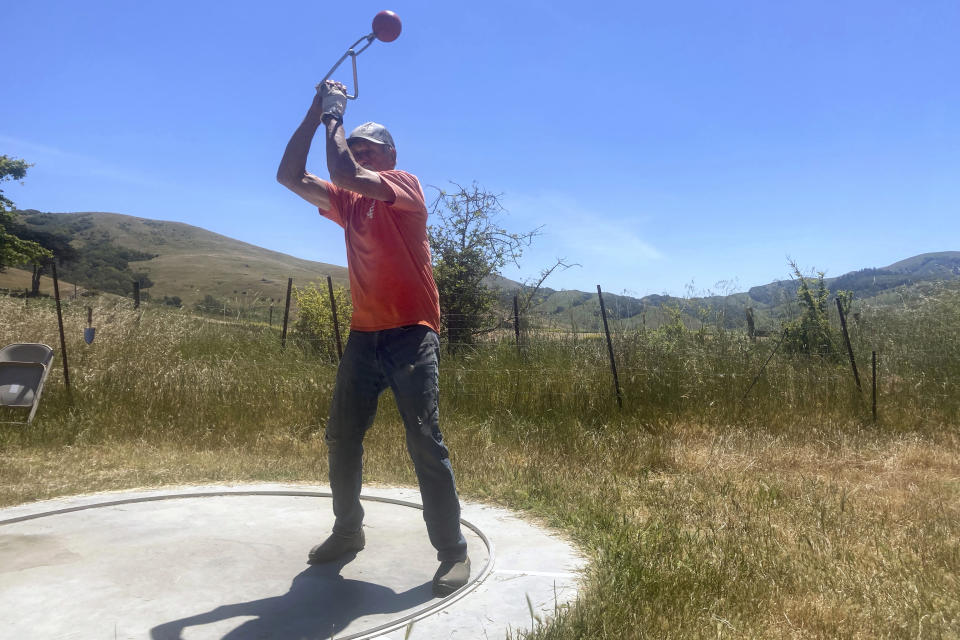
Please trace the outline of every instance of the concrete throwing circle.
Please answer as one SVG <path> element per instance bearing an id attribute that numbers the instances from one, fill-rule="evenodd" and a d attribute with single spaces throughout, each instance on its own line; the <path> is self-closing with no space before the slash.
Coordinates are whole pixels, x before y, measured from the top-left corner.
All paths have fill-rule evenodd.
<path id="1" fill-rule="evenodd" d="M 366 639 L 502 637 L 508 630 L 527 630 L 573 600 L 584 560 L 568 543 L 502 509 L 464 502 L 462 523 L 472 563 L 471 580 L 462 590 L 441 600 L 432 597 L 431 580 L 437 565 L 436 552 L 428 542 L 417 490 L 373 487 L 364 491 L 366 549 L 339 562 L 307 566 L 306 552 L 329 533 L 333 522 L 330 493 L 299 486 L 260 485 L 238 487 L 196 487 L 83 496 L 0 509 L 0 618 L 11 638 L 186 638 Z"/>

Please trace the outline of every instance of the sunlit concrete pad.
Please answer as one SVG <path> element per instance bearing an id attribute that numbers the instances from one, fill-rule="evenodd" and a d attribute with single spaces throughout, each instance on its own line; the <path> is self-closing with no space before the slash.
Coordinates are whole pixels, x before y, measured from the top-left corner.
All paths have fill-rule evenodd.
<path id="1" fill-rule="evenodd" d="M 339 562 L 315 566 L 306 565 L 307 550 L 325 538 L 332 526 L 331 502 L 326 487 L 278 485 L 209 486 L 79 496 L 0 509 L 0 614 L 6 638 L 231 638 L 325 639 L 330 638 L 493 638 L 534 626 L 574 600 L 584 560 L 568 541 L 503 509 L 464 502 L 462 516 L 472 564 L 471 581 L 457 593 L 442 599 L 432 597 L 431 580 L 438 563 L 427 537 L 417 490 L 402 488 L 368 488 L 364 494 L 366 549 Z"/>

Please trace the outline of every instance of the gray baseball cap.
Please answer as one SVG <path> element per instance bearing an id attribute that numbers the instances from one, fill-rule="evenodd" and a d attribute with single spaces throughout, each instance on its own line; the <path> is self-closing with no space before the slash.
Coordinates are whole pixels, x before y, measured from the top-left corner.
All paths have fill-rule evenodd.
<path id="1" fill-rule="evenodd" d="M 355 139 L 363 139 L 396 148 L 392 137 L 388 130 L 383 125 L 373 122 L 367 122 L 356 127 L 348 136 L 347 141 Z"/>

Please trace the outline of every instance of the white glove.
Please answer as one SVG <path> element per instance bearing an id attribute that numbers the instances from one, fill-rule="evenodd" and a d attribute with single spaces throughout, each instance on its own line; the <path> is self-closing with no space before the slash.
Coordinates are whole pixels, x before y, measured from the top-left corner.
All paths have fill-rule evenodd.
<path id="1" fill-rule="evenodd" d="M 341 121 L 346 107 L 347 98 L 346 93 L 346 87 L 342 84 L 336 81 L 328 80 L 318 86 L 322 101 L 322 120 L 326 120 L 329 117 Z"/>

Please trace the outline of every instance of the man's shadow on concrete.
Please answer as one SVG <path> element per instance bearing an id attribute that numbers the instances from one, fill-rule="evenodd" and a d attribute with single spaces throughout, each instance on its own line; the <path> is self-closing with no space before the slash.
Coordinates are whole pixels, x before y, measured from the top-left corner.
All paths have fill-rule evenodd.
<path id="1" fill-rule="evenodd" d="M 178 640 L 186 627 L 208 624 L 235 617 L 255 616 L 223 636 L 223 640 L 244 640 L 265 638 L 307 640 L 327 640 L 347 627 L 352 621 L 367 615 L 406 611 L 433 599 L 431 582 L 427 582 L 398 594 L 387 587 L 368 582 L 348 579 L 340 575 L 342 568 L 354 558 L 354 553 L 332 562 L 309 567 L 294 578 L 288 592 L 282 595 L 246 602 L 220 606 L 208 612 L 161 624 L 151 629 L 151 639 L 156 640 Z"/>

